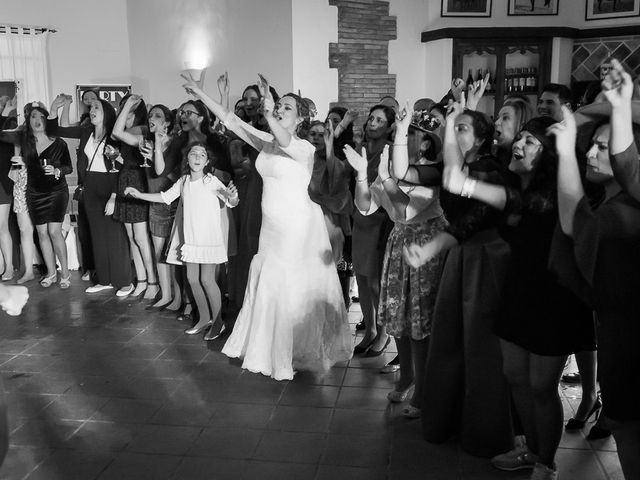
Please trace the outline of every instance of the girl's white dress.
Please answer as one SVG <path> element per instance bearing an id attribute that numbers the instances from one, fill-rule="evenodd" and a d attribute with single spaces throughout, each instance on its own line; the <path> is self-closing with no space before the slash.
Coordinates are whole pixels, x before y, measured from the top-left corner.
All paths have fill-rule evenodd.
<path id="1" fill-rule="evenodd" d="M 352 340 L 343 299 L 321 206 L 311 201 L 307 189 L 311 176 L 315 149 L 309 142 L 294 137 L 287 148 L 279 147 L 271 134 L 260 131 L 242 122 L 232 114 L 227 118 L 226 125 L 244 140 L 260 151 L 255 165 L 263 180 L 262 217 L 258 251 L 251 263 L 244 301 L 233 331 L 222 351 L 226 356 L 243 358 L 243 368 L 272 377 L 277 380 L 293 379 L 294 370 L 307 370 L 323 373 L 336 363 L 350 359 L 352 354 Z"/>
<path id="2" fill-rule="evenodd" d="M 167 190 L 160 193 L 165 204 L 171 204 L 176 198 L 181 197 L 180 208 L 182 214 L 176 216 L 167 253 L 167 263 L 180 264 L 184 262 L 203 264 L 221 264 L 227 262 L 227 241 L 224 230 L 223 221 L 223 209 L 219 201 L 227 202 L 226 187 L 218 178 L 211 174 L 206 174 L 200 179 L 191 182 L 189 175 L 185 175 L 176 182 Z"/>

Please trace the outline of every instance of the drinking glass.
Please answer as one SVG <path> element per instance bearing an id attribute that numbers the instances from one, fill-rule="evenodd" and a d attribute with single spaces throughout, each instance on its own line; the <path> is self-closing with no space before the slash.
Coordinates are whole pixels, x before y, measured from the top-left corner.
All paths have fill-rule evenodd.
<path id="1" fill-rule="evenodd" d="M 120 155 L 119 149 L 111 145 L 106 145 L 104 148 L 104 157 L 108 160 L 109 164 L 108 173 L 116 173 L 119 171 L 115 167 L 115 162 L 116 158 Z"/>
<path id="2" fill-rule="evenodd" d="M 149 156 L 153 150 L 153 141 L 142 138 L 139 144 L 139 149 L 143 157 L 143 162 L 140 166 L 144 168 L 149 168 L 152 166 L 149 162 Z"/>

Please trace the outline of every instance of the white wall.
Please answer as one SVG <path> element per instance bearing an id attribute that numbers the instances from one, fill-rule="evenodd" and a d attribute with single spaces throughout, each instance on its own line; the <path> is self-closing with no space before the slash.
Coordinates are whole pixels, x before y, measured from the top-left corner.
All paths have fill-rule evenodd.
<path id="1" fill-rule="evenodd" d="M 1 21 L 6 24 L 21 25 L 46 26 L 58 30 L 48 38 L 50 91 L 48 95 L 52 98 L 62 91 L 74 95 L 76 84 L 91 83 L 130 83 L 130 60 L 126 13 L 127 0 L 42 0 L 0 0 Z"/>
<path id="2" fill-rule="evenodd" d="M 218 98 L 216 78 L 227 70 L 231 83 L 231 107 L 240 96 L 245 86 L 256 82 L 258 72 L 264 74 L 279 93 L 286 93 L 293 88 L 291 11 L 291 0 L 254 1 L 250 0 L 128 0 L 127 5 L 133 87 L 153 103 L 163 103 L 172 108 L 188 98 L 181 86 L 180 71 L 185 68 L 185 62 L 194 61 L 209 65 L 204 87 L 214 98 Z"/>
<path id="3" fill-rule="evenodd" d="M 396 97 L 402 106 L 408 99 L 412 104 L 416 99 L 431 95 L 432 89 L 433 77 L 440 77 L 430 67 L 427 45 L 420 42 L 421 33 L 424 29 L 428 13 L 428 3 L 423 0 L 390 0 L 390 15 L 397 17 L 397 39 L 389 42 L 389 73 L 396 74 Z"/>
<path id="4" fill-rule="evenodd" d="M 329 6 L 327 0 L 292 0 L 293 78 L 294 93 L 300 90 L 304 97 L 311 98 L 316 104 L 318 111 L 317 119 L 325 120 L 331 102 L 338 101 L 338 70 L 329 68 L 329 43 L 336 43 L 338 38 L 337 17 L 337 7 Z"/>

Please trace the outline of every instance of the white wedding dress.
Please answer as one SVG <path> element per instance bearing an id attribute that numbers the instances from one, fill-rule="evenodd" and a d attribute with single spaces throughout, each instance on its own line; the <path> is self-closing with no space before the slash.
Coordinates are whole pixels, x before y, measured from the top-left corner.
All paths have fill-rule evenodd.
<path id="1" fill-rule="evenodd" d="M 335 363 L 348 360 L 352 354 L 352 338 L 326 226 L 320 206 L 312 202 L 307 191 L 313 164 L 314 148 L 309 142 L 294 137 L 287 148 L 279 148 L 272 135 L 253 128 L 230 114 L 225 124 L 239 136 L 260 151 L 255 165 L 263 180 L 262 219 L 258 251 L 251 263 L 244 301 L 233 330 L 222 351 L 226 356 L 243 358 L 243 368 L 272 377 L 277 380 L 292 379 L 295 370 L 307 370 L 324 373 Z"/>

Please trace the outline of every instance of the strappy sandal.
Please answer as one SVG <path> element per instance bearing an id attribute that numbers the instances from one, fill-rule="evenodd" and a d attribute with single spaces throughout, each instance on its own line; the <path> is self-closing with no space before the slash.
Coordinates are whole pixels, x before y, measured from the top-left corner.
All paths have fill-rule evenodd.
<path id="1" fill-rule="evenodd" d="M 40 285 L 45 288 L 51 287 L 50 286 L 54 283 L 55 283 L 57 275 L 57 272 L 54 272 L 51 276 L 47 276 L 43 277 L 40 281 Z"/>
<path id="2" fill-rule="evenodd" d="M 70 287 L 71 283 L 71 275 L 70 272 L 66 278 L 65 278 L 61 276 L 59 283 L 59 287 L 62 289 L 67 289 Z"/>

